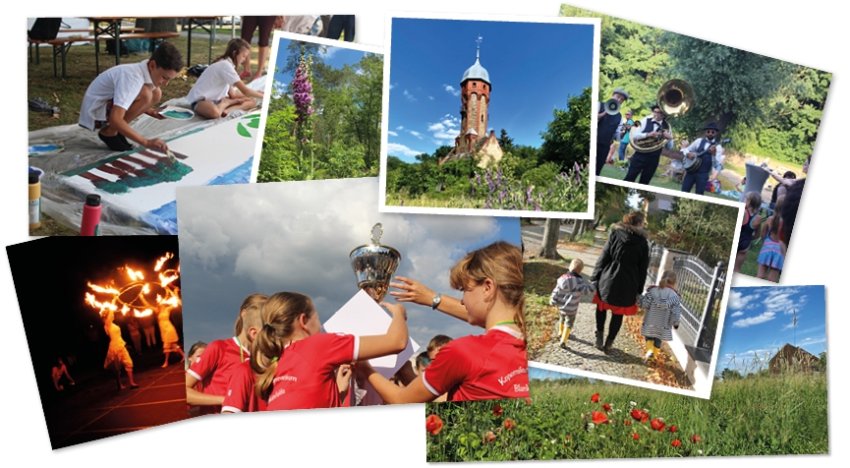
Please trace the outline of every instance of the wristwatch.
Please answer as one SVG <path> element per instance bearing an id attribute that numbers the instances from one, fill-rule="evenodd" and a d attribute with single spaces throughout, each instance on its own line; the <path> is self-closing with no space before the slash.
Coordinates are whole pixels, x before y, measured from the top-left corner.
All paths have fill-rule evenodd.
<path id="1" fill-rule="evenodd" d="M 432 300 L 431 305 L 431 309 L 436 310 L 441 302 L 441 294 L 437 293 Z"/>

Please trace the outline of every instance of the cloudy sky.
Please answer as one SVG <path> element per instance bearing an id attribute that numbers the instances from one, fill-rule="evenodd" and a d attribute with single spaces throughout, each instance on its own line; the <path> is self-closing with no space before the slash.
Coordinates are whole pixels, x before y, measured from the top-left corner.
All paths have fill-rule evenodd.
<path id="1" fill-rule="evenodd" d="M 492 88 L 488 125 L 498 133 L 503 127 L 517 144 L 539 147 L 542 142 L 540 134 L 552 119 L 554 108 L 565 109 L 570 96 L 576 96 L 592 84 L 593 30 L 591 25 L 399 18 L 394 18 L 392 23 L 388 142 L 388 154 L 410 162 L 420 153 L 431 153 L 441 145 L 452 145 L 460 127 L 460 82 L 465 70 L 475 63 L 477 37 L 482 36 L 480 63 L 489 72 Z"/>
<path id="2" fill-rule="evenodd" d="M 825 291 L 823 286 L 793 286 L 785 287 L 776 286 L 772 287 L 743 287 L 731 288 L 717 365 L 717 374 L 725 368 L 736 369 L 744 373 L 759 369 L 760 363 L 766 361 L 787 343 L 800 347 L 816 356 L 826 350 L 826 326 Z"/>
<path id="3" fill-rule="evenodd" d="M 518 218 L 382 214 L 377 211 L 378 182 L 376 178 L 201 187 L 178 189 L 178 218 L 184 310 L 184 331 L 187 347 L 197 340 L 209 340 L 232 336 L 232 326 L 243 298 L 253 292 L 297 291 L 308 295 L 314 300 L 323 322 L 358 291 L 348 255 L 355 247 L 369 243 L 372 225 L 380 221 L 385 232 L 380 242 L 400 250 L 403 258 L 396 274 L 415 278 L 441 293 L 461 296 L 448 285 L 448 270 L 468 252 L 502 239 L 519 246 L 520 234 Z M 408 305 L 410 336 L 420 344 L 426 344 L 433 335 L 441 333 L 456 337 L 483 331 L 426 307 Z"/>

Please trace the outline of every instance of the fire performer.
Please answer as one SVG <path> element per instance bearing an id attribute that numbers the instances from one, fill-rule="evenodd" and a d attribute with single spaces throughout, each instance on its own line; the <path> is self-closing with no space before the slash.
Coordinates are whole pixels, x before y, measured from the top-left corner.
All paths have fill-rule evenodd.
<path id="1" fill-rule="evenodd" d="M 104 365 L 104 369 L 112 369 L 115 374 L 118 389 L 123 391 L 126 387 L 121 380 L 121 368 L 123 367 L 128 377 L 129 386 L 136 389 L 138 386 L 134 379 L 133 372 L 133 362 L 126 348 L 126 344 L 122 336 L 120 327 L 114 323 L 114 312 L 110 309 L 102 316 L 104 325 L 104 330 L 109 338 L 109 343 Z"/>
<path id="2" fill-rule="evenodd" d="M 186 358 L 179 344 L 179 337 L 177 332 L 170 320 L 171 307 L 161 307 L 157 314 L 157 317 L 162 344 L 163 342 L 164 362 L 161 368 L 166 368 L 169 363 L 169 357 L 172 352 L 178 353 L 181 357 L 181 361 Z"/>

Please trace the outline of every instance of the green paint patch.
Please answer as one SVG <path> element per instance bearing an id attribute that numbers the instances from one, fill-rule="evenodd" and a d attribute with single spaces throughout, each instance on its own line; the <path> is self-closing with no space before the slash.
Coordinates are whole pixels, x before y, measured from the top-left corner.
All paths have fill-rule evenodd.
<path id="1" fill-rule="evenodd" d="M 186 110 L 179 110 L 172 109 L 161 113 L 162 115 L 168 118 L 179 120 L 186 120 L 190 119 L 194 116 L 193 112 Z"/>
<path id="2" fill-rule="evenodd" d="M 136 177 L 126 177 L 115 182 L 103 181 L 94 181 L 93 183 L 97 188 L 112 194 L 121 194 L 129 192 L 132 189 L 155 185 L 166 182 L 175 182 L 180 180 L 194 170 L 191 167 L 178 161 L 172 162 L 159 162 L 153 167 L 140 170 L 135 173 Z"/>
<path id="3" fill-rule="evenodd" d="M 251 138 L 252 136 L 249 130 L 240 122 L 237 126 L 237 133 L 241 136 L 248 138 Z"/>

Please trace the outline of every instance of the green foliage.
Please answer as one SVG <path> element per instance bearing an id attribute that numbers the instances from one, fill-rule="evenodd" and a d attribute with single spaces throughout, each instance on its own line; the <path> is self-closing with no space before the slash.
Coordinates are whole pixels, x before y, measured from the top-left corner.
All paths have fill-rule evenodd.
<path id="1" fill-rule="evenodd" d="M 561 5 L 561 16 L 602 17 L 600 61 L 600 100 L 607 100 L 615 87 L 624 87 L 632 96 L 623 106 L 640 116 L 648 115 L 650 105 L 656 103 L 656 93 L 664 82 L 673 78 L 685 79 L 693 86 L 696 96 L 696 105 L 686 116 L 673 118 L 671 122 L 677 135 L 693 139 L 701 135 L 701 128 L 707 121 L 716 121 L 734 141 L 727 149 L 785 162 L 801 164 L 812 152 L 831 79 L 831 74 L 730 47 L 674 33 L 567 5 Z"/>
<path id="2" fill-rule="evenodd" d="M 547 129 L 542 133 L 543 143 L 540 149 L 540 161 L 556 163 L 563 170 L 572 170 L 575 165 L 586 165 L 589 153 L 590 127 L 591 88 L 585 88 L 581 95 L 569 98 L 567 109 L 554 109 L 553 114 L 553 119 L 548 125 Z"/>
<path id="3" fill-rule="evenodd" d="M 309 119 L 308 139 L 299 142 L 295 135 L 295 119 L 294 108 L 288 96 L 282 96 L 271 101 L 263 144 L 258 182 L 377 176 L 379 167 L 380 133 L 383 68 L 382 56 L 367 53 L 356 65 L 335 69 L 322 62 L 318 46 L 307 44 L 303 48 L 305 54 L 312 56 L 312 80 L 315 112 Z M 284 70 L 290 70 L 297 66 L 302 47 L 298 42 L 290 43 L 290 55 Z"/>
<path id="4" fill-rule="evenodd" d="M 570 98 L 565 109 L 555 109 L 552 120 L 542 134 L 543 144 L 540 149 L 529 146 L 515 145 L 505 128 L 500 132 L 499 143 L 504 153 L 497 167 L 478 168 L 473 157 L 467 157 L 440 165 L 439 161 L 452 151 L 452 147 L 442 146 L 431 154 L 416 155 L 416 163 L 408 164 L 393 155 L 387 156 L 387 203 L 393 205 L 428 206 L 574 212 L 587 211 L 587 161 L 589 153 L 591 88 L 586 88 L 581 95 Z"/>
<path id="5" fill-rule="evenodd" d="M 427 462 L 494 460 L 525 460 L 769 455 L 786 454 L 824 454 L 828 452 L 827 382 L 824 373 L 806 375 L 760 376 L 715 382 L 711 399 L 701 399 L 627 386 L 576 379 L 531 382 L 532 405 L 520 400 L 482 401 L 455 403 L 432 403 L 427 406 L 426 414 L 439 416 L 445 424 L 440 434 L 427 436 Z M 661 431 L 651 429 L 649 422 L 636 421 L 629 415 L 632 408 L 645 410 L 651 418 L 662 418 L 666 428 Z M 609 423 L 591 424 L 592 411 L 605 412 Z M 600 395 L 599 403 L 591 403 L 590 398 L 595 392 Z M 611 412 L 603 411 L 603 403 L 611 404 Z M 509 418 L 512 423 L 509 430 L 505 423 Z M 676 426 L 676 432 L 669 431 L 671 424 Z"/>
<path id="6" fill-rule="evenodd" d="M 737 230 L 737 208 L 730 207 L 682 198 L 675 199 L 673 212 L 665 216 L 660 222 L 654 222 L 650 219 L 650 229 L 652 239 L 661 243 L 666 247 L 686 251 L 698 257 L 709 265 L 713 265 L 720 261 L 727 261 L 732 247 L 733 238 L 731 234 Z"/>

